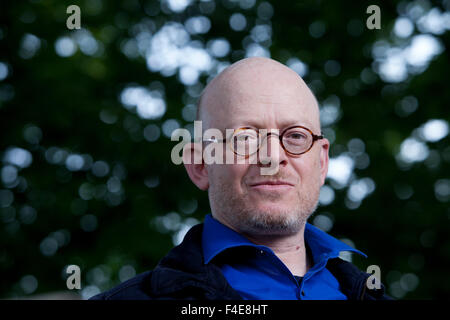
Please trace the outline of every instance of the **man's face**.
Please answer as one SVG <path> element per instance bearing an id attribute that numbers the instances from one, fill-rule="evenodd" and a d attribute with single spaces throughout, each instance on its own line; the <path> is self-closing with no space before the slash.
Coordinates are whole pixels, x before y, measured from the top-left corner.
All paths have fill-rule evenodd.
<path id="1" fill-rule="evenodd" d="M 306 153 L 296 156 L 290 155 L 280 146 L 277 136 L 272 135 L 264 141 L 270 146 L 277 147 L 278 152 L 267 152 L 269 160 L 278 163 L 278 171 L 273 175 L 261 175 L 261 167 L 266 166 L 260 163 L 254 164 L 215 164 L 207 166 L 209 186 L 208 190 L 211 207 L 214 217 L 238 232 L 251 235 L 270 235 L 293 234 L 301 229 L 309 216 L 316 208 L 320 188 L 325 178 L 328 159 L 328 140 L 316 141 L 312 149 Z M 277 66 L 263 66 L 257 70 L 243 68 L 242 72 L 237 71 L 217 84 L 214 92 L 206 96 L 205 103 L 209 102 L 206 122 L 210 128 L 217 128 L 225 133 L 225 129 L 235 129 L 243 127 L 253 127 L 257 129 L 278 129 L 280 134 L 287 127 L 299 125 L 309 128 L 316 135 L 320 134 L 318 111 L 314 98 L 307 88 L 300 85 L 301 80 L 286 70 Z"/>

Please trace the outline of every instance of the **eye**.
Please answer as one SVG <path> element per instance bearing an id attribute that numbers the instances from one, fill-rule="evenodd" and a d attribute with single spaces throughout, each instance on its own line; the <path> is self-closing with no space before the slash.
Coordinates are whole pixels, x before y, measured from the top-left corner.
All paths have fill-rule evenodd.
<path id="1" fill-rule="evenodd" d="M 284 134 L 283 138 L 283 142 L 285 146 L 298 147 L 303 147 L 309 143 L 311 139 L 311 137 L 306 131 L 299 129 L 294 129 L 289 131 L 288 131 Z"/>
<path id="2" fill-rule="evenodd" d="M 240 142 L 244 142 L 249 140 L 250 138 L 250 136 L 245 134 L 240 134 L 242 135 L 237 136 L 237 140 Z"/>
<path id="3" fill-rule="evenodd" d="M 287 139 L 298 140 L 307 139 L 307 137 L 303 132 L 297 131 L 293 131 L 295 132 L 290 132 L 285 135 L 285 136 Z"/>
<path id="4" fill-rule="evenodd" d="M 234 138 L 236 142 L 252 142 L 257 140 L 257 135 L 255 132 L 249 131 L 245 131 L 237 134 Z"/>

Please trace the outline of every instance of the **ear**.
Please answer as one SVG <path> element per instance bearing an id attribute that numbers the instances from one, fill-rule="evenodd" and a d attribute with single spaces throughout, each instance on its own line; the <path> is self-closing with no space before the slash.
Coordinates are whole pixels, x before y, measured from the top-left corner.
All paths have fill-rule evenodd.
<path id="1" fill-rule="evenodd" d="M 325 138 L 320 140 L 321 142 L 321 146 L 320 153 L 319 158 L 320 156 L 319 162 L 320 160 L 320 170 L 321 182 L 321 186 L 325 183 L 326 175 L 327 177 L 329 158 L 329 148 L 330 144 L 328 139 Z"/>
<path id="2" fill-rule="evenodd" d="M 208 172 L 203 160 L 202 143 L 187 143 L 183 149 L 183 163 L 190 178 L 193 183 L 200 189 L 206 191 L 209 187 Z"/>

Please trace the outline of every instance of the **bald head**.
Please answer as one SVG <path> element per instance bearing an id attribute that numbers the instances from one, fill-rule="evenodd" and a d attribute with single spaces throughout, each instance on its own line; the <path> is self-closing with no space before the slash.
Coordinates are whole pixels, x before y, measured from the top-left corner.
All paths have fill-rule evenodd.
<path id="1" fill-rule="evenodd" d="M 288 122 L 290 118 L 299 117 L 299 121 L 308 126 L 316 132 L 320 132 L 319 110 L 316 98 L 300 76 L 290 68 L 272 59 L 259 57 L 254 57 L 241 60 L 228 67 L 210 82 L 204 90 L 200 98 L 198 105 L 197 119 L 202 120 L 204 129 L 211 128 L 233 128 L 236 121 L 239 122 L 239 118 L 248 119 L 263 127 L 267 124 L 269 116 L 277 112 L 276 120 L 282 122 Z"/>

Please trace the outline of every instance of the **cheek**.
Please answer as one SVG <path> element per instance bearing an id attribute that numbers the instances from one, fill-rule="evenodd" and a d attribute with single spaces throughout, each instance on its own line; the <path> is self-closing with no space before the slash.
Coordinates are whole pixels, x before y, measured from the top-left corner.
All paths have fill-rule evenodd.
<path id="1" fill-rule="evenodd" d="M 238 193 L 242 193 L 242 184 L 243 180 L 248 168 L 248 165 L 236 165 L 225 164 L 221 165 L 214 165 L 210 168 L 209 181 L 211 185 L 216 183 L 220 184 L 219 188 L 222 190 L 225 188 L 231 190 L 231 189 Z"/>
<path id="2" fill-rule="evenodd" d="M 293 166 L 298 175 L 300 180 L 301 188 L 304 188 L 320 182 L 321 173 L 320 168 L 320 162 L 318 157 L 308 157 L 310 158 L 299 159 L 293 163 Z"/>

